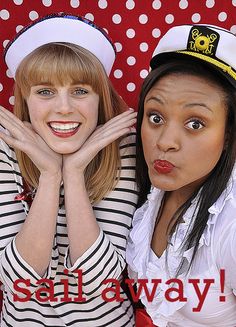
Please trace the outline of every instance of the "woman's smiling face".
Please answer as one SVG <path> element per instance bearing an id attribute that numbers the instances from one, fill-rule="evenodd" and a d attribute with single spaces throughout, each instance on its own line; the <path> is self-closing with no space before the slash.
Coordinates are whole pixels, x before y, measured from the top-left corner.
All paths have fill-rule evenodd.
<path id="1" fill-rule="evenodd" d="M 51 149 L 58 153 L 63 154 L 72 153 L 78 150 L 96 128 L 98 119 L 99 95 L 94 92 L 90 85 L 79 85 L 70 84 L 63 86 L 53 85 L 49 85 L 40 85 L 32 86 L 27 101 L 28 109 L 31 123 L 35 131 L 41 136 Z"/>
<path id="2" fill-rule="evenodd" d="M 161 189 L 168 191 L 172 191 L 187 188 L 191 192 L 195 190 L 206 178 L 218 162 L 224 148 L 227 111 L 224 91 L 216 84 L 211 82 L 203 77 L 198 77 L 194 75 L 177 73 L 167 75 L 158 80 L 146 95 L 144 103 L 144 114 L 141 129 L 141 133 L 144 155 L 148 168 L 149 176 L 152 184 Z"/>

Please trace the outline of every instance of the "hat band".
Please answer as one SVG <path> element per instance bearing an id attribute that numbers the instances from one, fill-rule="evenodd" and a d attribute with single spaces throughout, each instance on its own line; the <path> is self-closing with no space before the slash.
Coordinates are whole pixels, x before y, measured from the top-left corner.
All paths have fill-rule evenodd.
<path id="1" fill-rule="evenodd" d="M 189 51 L 177 51 L 175 52 L 189 55 L 196 57 L 200 59 L 208 62 L 216 66 L 222 70 L 227 73 L 235 80 L 236 80 L 236 72 L 229 66 L 217 60 L 210 57 L 206 56 L 202 54 Z"/>

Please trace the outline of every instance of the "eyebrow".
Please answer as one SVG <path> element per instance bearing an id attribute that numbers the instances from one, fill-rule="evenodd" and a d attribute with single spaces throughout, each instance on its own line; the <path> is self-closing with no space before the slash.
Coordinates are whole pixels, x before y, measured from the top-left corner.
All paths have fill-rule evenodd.
<path id="1" fill-rule="evenodd" d="M 194 107 L 196 106 L 201 107 L 210 111 L 211 112 L 213 112 L 211 108 L 206 105 L 207 104 L 203 103 L 198 102 L 200 103 L 196 102 L 198 103 L 190 103 L 185 105 L 185 107 L 188 107 L 186 108 L 191 107 L 189 108 Z"/>
<path id="2" fill-rule="evenodd" d="M 153 100 L 161 104 L 164 104 L 164 102 L 159 98 L 152 96 L 150 97 L 149 98 L 145 100 L 145 104 L 146 103 L 150 101 Z"/>
<path id="3" fill-rule="evenodd" d="M 204 109 L 206 109 L 210 111 L 211 113 L 212 111 L 213 110 L 204 103 L 198 102 L 200 103 L 196 102 L 192 102 L 194 103 L 189 103 L 184 106 L 184 107 L 188 108 L 195 107 L 195 106 L 202 107 Z M 160 104 L 164 104 L 164 103 L 160 98 L 153 96 L 152 96 L 146 100 L 145 103 L 149 103 L 148 102 L 153 100 L 159 103 Z"/>

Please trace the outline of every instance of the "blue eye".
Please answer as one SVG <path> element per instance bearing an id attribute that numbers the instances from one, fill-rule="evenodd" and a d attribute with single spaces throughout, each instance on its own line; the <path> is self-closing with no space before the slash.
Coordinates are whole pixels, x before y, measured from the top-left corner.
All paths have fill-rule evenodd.
<path id="1" fill-rule="evenodd" d="M 38 90 L 37 93 L 37 94 L 44 95 L 51 95 L 54 93 L 49 89 L 40 89 L 42 90 Z"/>
<path id="2" fill-rule="evenodd" d="M 195 120 L 192 120 L 187 123 L 187 127 L 194 130 L 198 130 L 203 128 L 205 126 L 203 122 L 198 119 L 193 119 Z"/>
<path id="3" fill-rule="evenodd" d="M 163 120 L 161 116 L 155 113 L 152 113 L 148 115 L 149 117 L 149 121 L 154 124 L 159 124 L 163 123 Z"/>
<path id="4" fill-rule="evenodd" d="M 80 95 L 84 95 L 88 93 L 89 92 L 85 89 L 81 88 L 77 88 L 74 92 L 76 94 Z"/>

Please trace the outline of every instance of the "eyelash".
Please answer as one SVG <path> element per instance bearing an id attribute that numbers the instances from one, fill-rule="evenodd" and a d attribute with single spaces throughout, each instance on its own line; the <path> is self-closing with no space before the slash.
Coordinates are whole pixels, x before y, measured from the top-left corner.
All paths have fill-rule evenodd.
<path id="1" fill-rule="evenodd" d="M 79 89 L 75 89 L 76 94 L 77 94 L 80 92 L 82 93 L 79 93 L 83 95 L 88 93 L 88 91 L 82 88 L 77 88 Z M 78 93 L 78 91 L 79 91 L 79 92 Z"/>
<path id="2" fill-rule="evenodd" d="M 196 130 L 203 129 L 201 128 L 205 127 L 205 124 L 201 119 L 197 118 L 193 118 L 189 120 L 187 124 L 192 123 L 198 123 L 202 126 L 201 127 L 196 129 L 192 128 L 188 128 L 194 130 Z"/>
<path id="3" fill-rule="evenodd" d="M 47 89 L 40 89 L 42 90 L 38 90 L 37 93 L 37 94 L 42 95 L 51 95 L 53 92 L 51 90 Z"/>
<path id="4" fill-rule="evenodd" d="M 42 90 L 38 90 L 37 93 L 37 94 L 42 95 L 52 95 L 53 93 L 54 92 L 49 89 L 40 89 Z M 75 93 L 77 95 L 84 95 L 88 93 L 88 91 L 82 88 L 77 88 L 79 89 L 76 89 L 72 92 Z"/>
<path id="5" fill-rule="evenodd" d="M 148 113 L 148 117 L 150 122 L 154 124 L 160 124 L 156 122 L 153 122 L 151 119 L 151 117 L 155 117 L 155 116 L 163 120 L 163 119 L 159 114 L 155 113 Z"/>
<path id="6" fill-rule="evenodd" d="M 194 130 L 198 130 L 204 127 L 205 127 L 205 124 L 201 119 L 197 118 L 191 118 L 187 123 L 187 124 L 192 123 L 199 123 L 201 126 L 201 128 L 193 129 L 195 128 L 188 128 Z M 152 119 L 151 121 L 151 117 L 157 117 L 161 120 L 163 120 L 163 119 L 160 114 L 154 113 L 148 113 L 148 118 L 151 123 L 155 125 L 160 125 L 161 122 L 154 122 Z"/>

